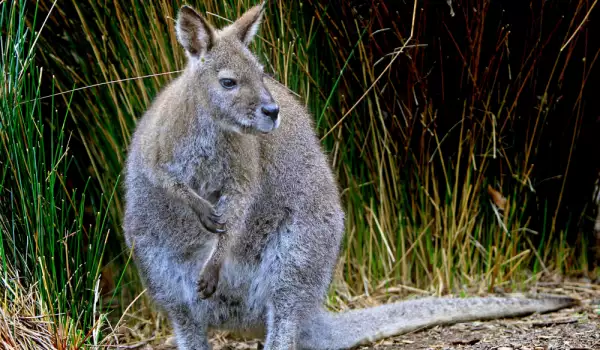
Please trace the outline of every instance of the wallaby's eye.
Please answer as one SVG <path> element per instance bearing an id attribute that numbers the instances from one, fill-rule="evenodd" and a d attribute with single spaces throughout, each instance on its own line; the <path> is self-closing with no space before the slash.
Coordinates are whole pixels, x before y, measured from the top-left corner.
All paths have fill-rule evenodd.
<path id="1" fill-rule="evenodd" d="M 223 87 L 227 89 L 231 89 L 237 85 L 237 84 L 236 80 L 224 78 L 226 79 L 220 79 L 220 83 Z"/>

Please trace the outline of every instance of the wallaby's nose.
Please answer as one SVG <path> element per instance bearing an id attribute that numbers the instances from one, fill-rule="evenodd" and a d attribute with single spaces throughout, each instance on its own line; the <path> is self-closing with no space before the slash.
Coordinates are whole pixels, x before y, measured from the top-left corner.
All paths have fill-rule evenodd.
<path id="1" fill-rule="evenodd" d="M 272 104 L 263 105 L 261 109 L 262 113 L 263 113 L 267 116 L 268 116 L 274 121 L 277 119 L 279 111 L 279 106 L 274 103 L 270 103 Z"/>

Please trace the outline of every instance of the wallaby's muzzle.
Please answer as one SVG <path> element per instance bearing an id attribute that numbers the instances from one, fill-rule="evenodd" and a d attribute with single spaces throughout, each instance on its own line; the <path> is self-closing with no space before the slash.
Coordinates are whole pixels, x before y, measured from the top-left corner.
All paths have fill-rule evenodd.
<path id="1" fill-rule="evenodd" d="M 278 118 L 279 111 L 279 107 L 276 103 L 271 103 L 266 105 L 262 106 L 261 111 L 265 116 L 270 117 L 275 122 Z"/>
<path id="2" fill-rule="evenodd" d="M 254 128 L 258 131 L 262 133 L 269 133 L 277 129 L 280 123 L 279 113 L 280 109 L 278 104 L 277 104 L 270 98 L 271 101 L 267 102 L 263 102 L 256 112 L 256 117 L 254 124 Z"/>

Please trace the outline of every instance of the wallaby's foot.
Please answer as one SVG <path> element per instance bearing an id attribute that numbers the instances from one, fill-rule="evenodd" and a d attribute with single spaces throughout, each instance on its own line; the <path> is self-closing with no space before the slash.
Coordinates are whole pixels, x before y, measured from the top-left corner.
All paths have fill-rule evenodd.
<path id="1" fill-rule="evenodd" d="M 170 304 L 171 308 L 168 312 L 175 332 L 175 339 L 169 343 L 165 343 L 165 345 L 171 346 L 175 345 L 178 350 L 211 350 L 207 335 L 207 324 L 202 320 L 197 319 L 197 314 L 192 315 L 189 309 L 184 307 L 174 307 Z"/>
<path id="2" fill-rule="evenodd" d="M 219 280 L 220 265 L 218 265 L 208 262 L 201 273 L 197 286 L 199 295 L 201 299 L 207 299 L 215 293 Z"/>

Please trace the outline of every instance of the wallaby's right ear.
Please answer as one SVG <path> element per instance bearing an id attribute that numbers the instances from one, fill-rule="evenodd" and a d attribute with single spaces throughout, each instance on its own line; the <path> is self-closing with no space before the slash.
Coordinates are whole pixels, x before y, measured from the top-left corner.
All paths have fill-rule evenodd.
<path id="1" fill-rule="evenodd" d="M 214 43 L 215 38 L 215 34 L 214 30 L 204 17 L 199 14 L 192 8 L 188 6 L 184 6 L 180 9 L 176 25 L 176 31 L 178 40 L 190 55 L 194 57 L 199 57 L 209 51 Z"/>

